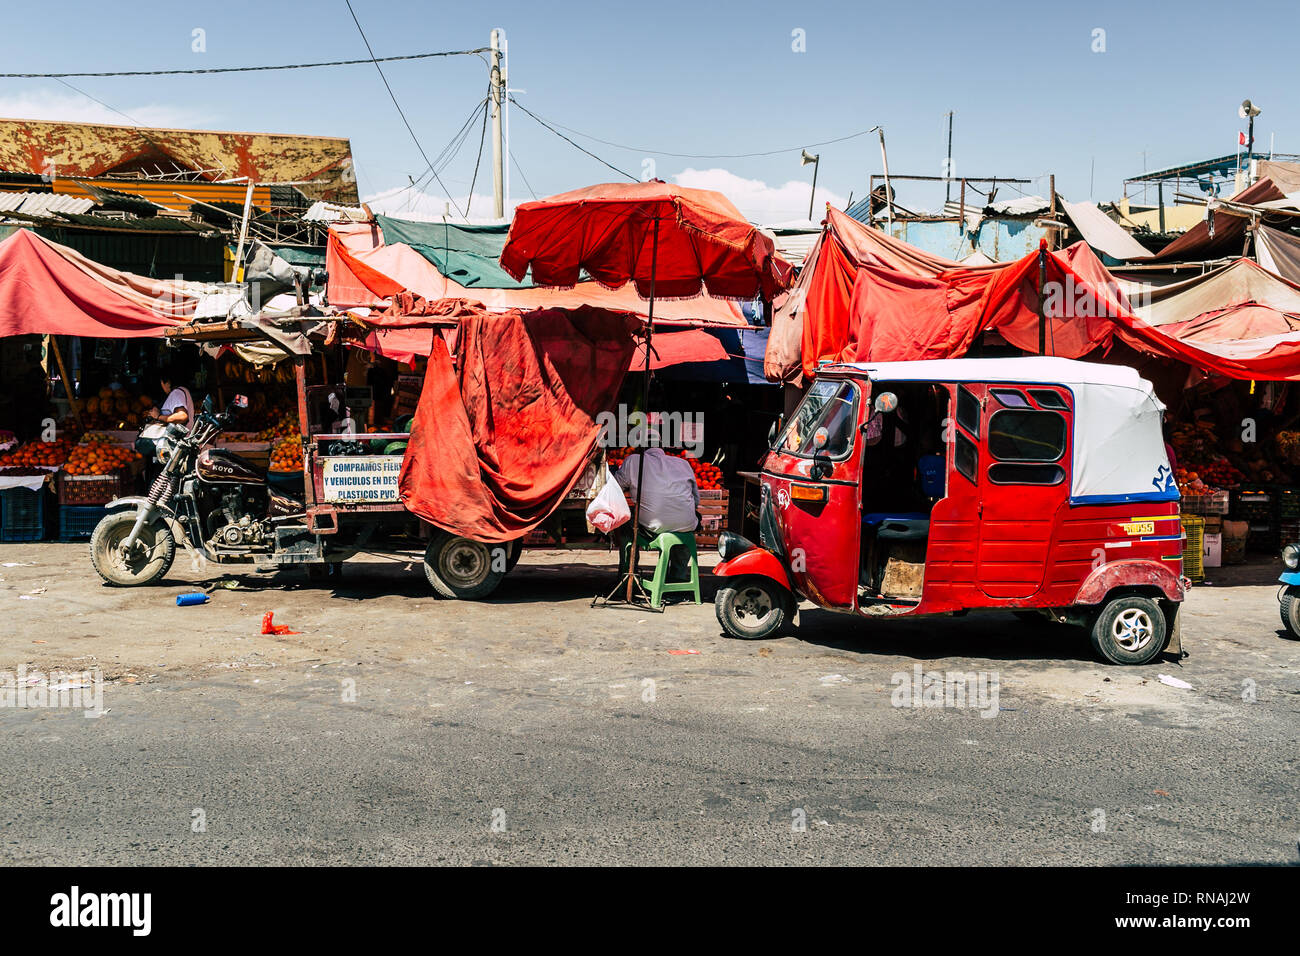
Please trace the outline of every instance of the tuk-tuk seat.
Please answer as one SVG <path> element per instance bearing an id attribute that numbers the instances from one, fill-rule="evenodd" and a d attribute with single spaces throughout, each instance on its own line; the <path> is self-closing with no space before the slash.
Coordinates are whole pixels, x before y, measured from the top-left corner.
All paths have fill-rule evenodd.
<path id="1" fill-rule="evenodd" d="M 929 515 L 921 512 L 880 512 L 865 514 L 862 519 L 863 528 L 875 528 L 877 539 L 904 540 L 921 540 L 928 537 L 929 523 Z"/>

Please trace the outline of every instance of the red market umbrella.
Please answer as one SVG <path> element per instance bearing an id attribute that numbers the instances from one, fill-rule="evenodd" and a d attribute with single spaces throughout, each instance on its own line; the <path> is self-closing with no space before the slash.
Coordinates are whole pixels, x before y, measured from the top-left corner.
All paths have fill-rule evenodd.
<path id="1" fill-rule="evenodd" d="M 645 345 L 643 406 L 648 406 L 655 297 L 690 298 L 705 292 L 717 298 L 771 300 L 790 285 L 793 268 L 776 254 L 772 239 L 745 220 L 730 200 L 715 192 L 655 181 L 596 185 L 517 206 L 500 262 L 504 270 L 521 282 L 530 269 L 534 284 L 565 288 L 577 284 L 584 273 L 607 288 L 619 288 L 630 281 L 649 303 Z M 633 546 L 627 581 L 627 601 L 631 603 L 639 553 L 637 542 L 645 455 L 641 455 L 633 520 Z"/>
<path id="2" fill-rule="evenodd" d="M 770 300 L 790 285 L 792 267 L 776 255 L 772 239 L 746 221 L 730 201 L 717 192 L 655 182 L 599 184 L 518 206 L 499 262 L 505 271 L 520 281 L 531 268 L 534 284 L 563 288 L 577 284 L 583 272 L 611 290 L 633 281 L 641 298 L 691 298 L 705 291 L 716 298 Z"/>

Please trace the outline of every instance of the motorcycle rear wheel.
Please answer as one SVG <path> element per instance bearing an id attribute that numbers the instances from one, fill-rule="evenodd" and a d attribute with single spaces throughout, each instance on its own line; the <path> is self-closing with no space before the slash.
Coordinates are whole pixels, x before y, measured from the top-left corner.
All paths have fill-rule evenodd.
<path id="1" fill-rule="evenodd" d="M 104 581 L 114 586 L 127 587 L 147 585 L 162 578 L 171 568 L 175 555 L 175 541 L 171 532 L 164 523 L 156 521 L 142 528 L 133 557 L 128 558 L 121 553 L 120 544 L 128 536 L 136 521 L 137 513 L 129 510 L 109 513 L 95 527 L 90 540 L 91 561 L 96 571 Z"/>

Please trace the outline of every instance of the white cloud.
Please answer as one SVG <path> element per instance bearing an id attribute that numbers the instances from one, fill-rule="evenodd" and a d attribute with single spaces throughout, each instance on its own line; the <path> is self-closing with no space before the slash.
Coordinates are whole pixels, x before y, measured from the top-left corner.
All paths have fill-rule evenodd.
<path id="1" fill-rule="evenodd" d="M 189 109 L 155 104 L 131 105 L 119 105 L 119 113 L 85 96 L 73 92 L 63 93 L 51 90 L 37 90 L 29 92 L 0 96 L 0 118 L 28 119 L 170 128 L 191 128 L 204 126 L 206 117 Z"/>
<path id="2" fill-rule="evenodd" d="M 811 182 L 811 169 L 808 181 L 791 180 L 780 186 L 770 186 L 761 180 L 747 179 L 721 168 L 699 170 L 689 167 L 672 178 L 676 183 L 683 186 L 715 190 L 727 196 L 750 221 L 763 225 L 790 224 L 807 224 Z M 816 191 L 813 215 L 814 225 L 823 219 L 826 202 L 843 209 L 847 199 L 819 186 Z"/>
<path id="3" fill-rule="evenodd" d="M 809 225 L 807 216 L 811 181 L 792 180 L 780 186 L 770 186 L 763 181 L 743 178 L 722 168 L 702 170 L 688 168 L 672 178 L 681 185 L 718 191 L 732 201 L 746 218 L 761 225 Z M 386 190 L 361 198 L 374 212 L 410 220 L 441 221 L 448 212 L 450 221 L 465 221 L 453 206 L 449 208 L 445 195 L 406 186 Z M 817 190 L 813 226 L 822 220 L 826 202 L 843 209 L 846 198 L 819 186 Z M 474 193 L 471 222 L 491 222 L 492 195 Z M 455 196 L 456 204 L 462 211 L 465 207 L 465 195 Z M 508 221 L 514 205 L 525 200 L 517 199 L 506 210 Z"/>
<path id="4" fill-rule="evenodd" d="M 455 205 L 451 205 L 444 195 L 432 193 L 408 186 L 382 191 L 362 198 L 362 202 L 369 206 L 372 212 L 403 219 L 422 221 L 442 221 L 445 215 L 452 222 L 464 222 L 463 213 L 466 207 L 466 196 L 455 196 Z M 491 216 L 493 205 L 493 196 L 474 193 L 470 207 L 471 222 L 497 222 Z M 513 204 L 506 209 L 508 222 L 512 211 Z"/>

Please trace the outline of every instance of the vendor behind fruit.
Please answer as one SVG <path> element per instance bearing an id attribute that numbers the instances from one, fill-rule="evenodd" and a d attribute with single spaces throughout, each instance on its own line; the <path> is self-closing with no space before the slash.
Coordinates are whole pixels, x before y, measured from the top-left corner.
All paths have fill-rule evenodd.
<path id="1" fill-rule="evenodd" d="M 668 455 L 660 445 L 660 434 L 652 428 L 648 432 L 648 447 L 644 452 L 629 455 L 615 474 L 615 480 L 635 504 L 639 477 L 642 486 L 639 519 L 640 528 L 651 538 L 663 532 L 693 533 L 699 525 L 699 491 L 694 470 L 684 458 Z M 669 579 L 675 581 L 686 580 L 689 575 L 689 557 L 683 548 L 673 548 L 670 552 Z M 628 523 L 615 530 L 615 539 L 621 547 L 632 540 Z M 644 473 L 640 472 L 644 455 Z"/>
<path id="2" fill-rule="evenodd" d="M 175 369 L 169 365 L 165 365 L 158 370 L 158 380 L 165 397 L 161 407 L 154 406 L 146 414 L 147 425 L 141 431 L 135 446 L 148 461 L 156 457 L 158 440 L 163 437 L 167 425 L 175 423 L 187 426 L 192 422 L 194 411 L 193 401 L 189 391 L 181 382 Z"/>

